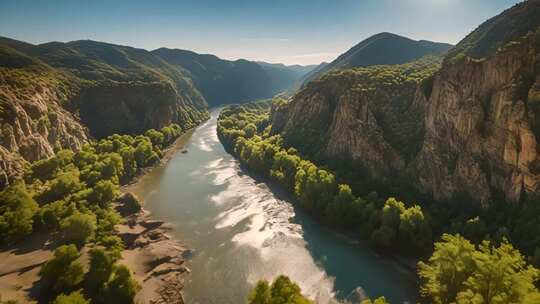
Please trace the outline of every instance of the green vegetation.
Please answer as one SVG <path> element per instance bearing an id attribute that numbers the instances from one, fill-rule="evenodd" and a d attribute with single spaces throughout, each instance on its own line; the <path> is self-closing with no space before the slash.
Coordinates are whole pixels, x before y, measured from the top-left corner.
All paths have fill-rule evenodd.
<path id="1" fill-rule="evenodd" d="M 444 234 L 440 242 L 435 243 L 435 250 L 427 263 L 419 262 L 419 275 L 423 281 L 421 289 L 422 294 L 436 304 L 453 302 L 462 303 L 538 303 L 540 299 L 540 293 L 535 286 L 540 276 L 540 271 L 531 266 L 526 264 L 524 258 L 507 240 L 503 240 L 498 246 L 494 246 L 488 241 L 483 241 L 479 246 L 475 246 L 469 241 L 459 235 L 452 235 Z"/>
<path id="2" fill-rule="evenodd" d="M 0 193 L 0 241 L 3 245 L 12 244 L 33 233 L 42 230 L 47 230 L 52 233 L 58 232 L 65 244 L 55 250 L 54 257 L 42 267 L 40 274 L 48 292 L 43 297 L 51 300 L 56 298 L 55 303 L 86 303 L 90 300 L 94 303 L 132 303 L 134 296 L 140 288 L 126 267 L 118 264 L 123 246 L 121 239 L 115 235 L 115 225 L 121 222 L 121 217 L 110 203 L 117 198 L 119 185 L 129 181 L 142 169 L 158 162 L 164 148 L 173 142 L 183 131 L 179 126 L 174 124 L 159 130 L 149 130 L 143 135 L 134 136 L 124 135 L 114 135 L 86 145 L 78 152 L 63 150 L 59 151 L 52 158 L 35 162 L 28 167 L 23 180 L 9 186 Z M 87 271 L 80 261 L 82 255 L 78 248 L 89 247 L 90 265 Z M 132 201 L 129 207 L 133 210 L 140 210 L 140 205 L 136 206 Z"/>
<path id="3" fill-rule="evenodd" d="M 81 294 L 81 290 L 79 290 L 66 295 L 67 294 L 62 294 L 57 297 L 52 304 L 90 304 L 90 301 L 86 299 L 82 293 Z"/>
<path id="4" fill-rule="evenodd" d="M 309 74 L 305 82 L 313 80 L 333 71 L 378 65 L 395 65 L 402 64 L 414 61 L 426 55 L 441 55 L 453 46 L 452 45 L 427 41 L 416 41 L 405 37 L 390 33 L 383 32 L 372 36 L 362 41 L 330 63 L 313 73 Z"/>
<path id="5" fill-rule="evenodd" d="M 218 120 L 218 136 L 228 151 L 234 154 L 244 166 L 256 173 L 269 178 L 295 196 L 299 205 L 321 221 L 336 227 L 357 231 L 360 236 L 371 240 L 373 244 L 387 252 L 393 252 L 418 257 L 430 257 L 427 262 L 419 262 L 419 275 L 422 280 L 421 291 L 424 297 L 434 303 L 535 303 L 539 300 L 540 294 L 537 288 L 540 272 L 528 263 L 540 263 L 538 204 L 531 200 L 518 208 L 506 205 L 495 205 L 483 214 L 488 219 L 493 219 L 493 223 L 486 223 L 481 216 L 470 216 L 473 212 L 463 204 L 450 208 L 446 205 L 438 206 L 428 206 L 428 213 L 418 204 L 407 204 L 394 198 L 380 199 L 375 191 L 363 196 L 356 196 L 350 186 L 339 182 L 339 177 L 329 170 L 304 159 L 293 147 L 285 147 L 280 135 L 270 135 L 268 104 L 249 104 L 241 106 L 231 106 L 224 109 Z M 259 282 L 252 293 L 252 303 L 265 303 L 269 288 L 268 283 Z M 532 249 L 534 256 L 526 258 L 507 241 L 509 236 L 528 252 Z M 438 231 L 461 233 L 472 241 L 457 235 L 439 234 Z M 386 303 L 384 297 L 365 303 Z M 433 240 L 437 238 L 442 235 L 442 240 L 433 246 Z M 433 219 L 445 218 L 436 222 Z"/>
<path id="6" fill-rule="evenodd" d="M 380 297 L 374 300 L 368 299 L 364 300 L 359 304 L 388 304 L 388 303 L 385 298 L 386 297 Z"/>
<path id="7" fill-rule="evenodd" d="M 248 304 L 308 304 L 313 303 L 302 295 L 300 288 L 286 276 L 281 275 L 274 280 L 271 285 L 265 280 L 259 281 L 249 295 L 248 300 Z"/>
<path id="8" fill-rule="evenodd" d="M 415 205 L 407 209 L 403 203 L 391 198 L 385 201 L 380 199 L 374 194 L 358 197 L 353 194 L 350 186 L 338 183 L 334 174 L 330 171 L 319 167 L 310 161 L 301 158 L 294 148 L 285 149 L 281 138 L 277 135 L 269 136 L 268 102 L 228 107 L 222 111 L 218 120 L 218 135 L 227 150 L 237 156 L 241 163 L 260 175 L 268 177 L 292 193 L 303 208 L 327 224 L 356 231 L 362 236 L 372 239 L 374 244 L 387 251 L 393 250 L 412 255 L 425 254 L 430 251 L 432 239 L 430 226 L 419 205 Z"/>
<path id="9" fill-rule="evenodd" d="M 528 33 L 536 31 L 540 24 L 540 4 L 536 1 L 524 1 L 520 3 L 483 23 L 476 29 L 468 35 L 449 51 L 445 59 L 445 63 L 451 63 L 460 61 L 466 57 L 470 57 L 476 59 L 483 59 L 493 54 L 500 49 L 518 41 Z"/>
<path id="10" fill-rule="evenodd" d="M 57 248 L 54 253 L 54 257 L 46 263 L 44 265 L 41 269 L 39 274 L 46 284 L 51 287 L 53 292 L 70 291 L 79 285 L 82 281 L 84 272 L 82 264 L 76 260 L 81 256 L 76 246 L 71 244 L 72 245 L 64 245 Z"/>

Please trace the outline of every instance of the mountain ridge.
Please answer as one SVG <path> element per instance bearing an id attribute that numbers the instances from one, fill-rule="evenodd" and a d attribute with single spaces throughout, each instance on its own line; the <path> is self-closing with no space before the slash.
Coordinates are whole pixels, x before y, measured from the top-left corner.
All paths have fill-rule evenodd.
<path id="1" fill-rule="evenodd" d="M 402 64 L 416 60 L 426 55 L 436 55 L 441 54 L 448 50 L 451 46 L 450 44 L 430 41 L 426 40 L 414 40 L 397 34 L 386 32 L 382 32 L 366 38 L 326 65 L 319 68 L 317 72 L 312 74 L 303 81 L 304 85 L 311 80 L 315 79 L 332 70 L 337 69 L 343 69 L 376 65 L 385 65 Z"/>

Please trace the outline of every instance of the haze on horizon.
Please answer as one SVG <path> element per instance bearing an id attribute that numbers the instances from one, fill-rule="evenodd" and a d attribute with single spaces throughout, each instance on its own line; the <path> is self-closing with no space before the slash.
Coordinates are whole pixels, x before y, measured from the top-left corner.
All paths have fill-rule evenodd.
<path id="1" fill-rule="evenodd" d="M 216 0 L 107 1 L 101 0 L 80 2 L 67 0 L 49 1 L 32 0 L 28 1 L 2 0 L 0 4 L 0 35 L 36 44 L 52 41 L 67 41 L 88 39 L 142 48 L 150 50 L 162 47 L 186 49 L 201 53 L 213 54 L 225 59 L 243 59 L 289 64 L 317 64 L 324 61 L 330 61 L 365 38 L 380 32 L 390 32 L 416 39 L 422 39 L 455 44 L 482 22 L 521 1 L 515 0 L 339 0 L 332 1 L 316 0 L 232 0 L 228 1 Z"/>

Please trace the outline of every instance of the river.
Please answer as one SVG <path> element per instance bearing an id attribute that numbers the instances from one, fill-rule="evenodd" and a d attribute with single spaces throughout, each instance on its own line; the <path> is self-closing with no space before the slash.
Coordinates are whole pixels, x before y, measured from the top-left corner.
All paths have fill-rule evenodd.
<path id="1" fill-rule="evenodd" d="M 225 151 L 217 137 L 216 125 L 219 108 L 211 111 L 211 119 L 189 134 L 186 143 L 187 153 L 177 152 L 165 166 L 157 168 L 141 179 L 133 191 L 145 199 L 145 207 L 158 218 L 173 223 L 175 236 L 195 251 L 187 265 L 193 271 L 187 278 L 184 292 L 187 303 L 213 304 L 244 303 L 251 287 L 261 278 L 270 280 L 280 274 L 285 274 L 300 285 L 304 294 L 320 303 L 336 303 L 335 299 L 345 299 L 356 287 L 361 287 L 366 295 L 373 297 L 383 295 L 392 303 L 413 303 L 416 299 L 416 289 L 415 276 L 392 261 L 380 257 L 359 241 L 335 232 L 315 222 L 300 210 L 294 207 L 287 196 L 245 173 L 235 159 Z"/>

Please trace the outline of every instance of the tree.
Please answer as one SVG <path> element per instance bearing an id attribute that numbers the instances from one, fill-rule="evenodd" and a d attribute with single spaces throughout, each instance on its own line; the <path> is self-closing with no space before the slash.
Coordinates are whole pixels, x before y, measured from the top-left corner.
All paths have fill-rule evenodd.
<path id="1" fill-rule="evenodd" d="M 257 130 L 256 124 L 250 123 L 243 128 L 244 134 L 245 132 L 245 137 L 249 139 L 250 138 L 254 136 Z"/>
<path id="2" fill-rule="evenodd" d="M 533 303 L 528 301 L 540 298 L 540 294 L 535 285 L 540 275 L 539 271 L 526 263 L 524 257 L 505 240 L 497 247 L 493 247 L 489 241 L 484 241 L 478 248 L 469 241 L 458 235 L 452 235 L 444 234 L 441 242 L 435 243 L 435 251 L 427 263 L 419 262 L 419 274 L 423 282 L 421 289 L 422 294 L 430 299 L 435 303 L 445 303 L 456 302 L 460 304 L 471 303 Z"/>
<path id="3" fill-rule="evenodd" d="M 126 266 L 122 265 L 115 266 L 110 280 L 107 287 L 107 294 L 106 299 L 111 303 L 117 303 L 121 304 L 126 303 L 133 303 L 133 300 L 140 287 L 136 280 L 132 278 L 131 274 L 129 270 Z"/>
<path id="4" fill-rule="evenodd" d="M 78 245 L 83 245 L 89 238 L 93 237 L 96 229 L 96 220 L 95 215 L 77 212 L 72 215 L 68 217 L 62 222 L 61 227 L 66 241 L 71 242 Z"/>
<path id="5" fill-rule="evenodd" d="M 431 299 L 433 303 L 449 303 L 456 300 L 457 295 L 464 287 L 464 283 L 473 271 L 474 264 L 473 255 L 475 248 L 470 242 L 459 235 L 455 235 L 443 234 L 442 241 L 435 243 L 435 249 L 427 263 L 419 262 L 419 275 L 423 282 L 421 289 L 422 295 Z"/>
<path id="6" fill-rule="evenodd" d="M 272 297 L 272 304 L 307 304 L 312 303 L 308 299 L 302 296 L 300 288 L 286 276 L 280 275 L 272 283 L 270 292 Z"/>
<path id="7" fill-rule="evenodd" d="M 405 207 L 404 202 L 398 201 L 394 198 L 388 198 L 386 201 L 382 210 L 382 217 L 381 215 L 382 224 L 388 227 L 397 231 L 398 226 L 399 228 L 401 214 L 405 211 Z"/>
<path id="8" fill-rule="evenodd" d="M 362 301 L 360 304 L 388 304 L 385 297 L 384 296 L 382 297 L 376 298 L 376 299 L 372 301 L 371 299 L 367 299 Z"/>
<path id="9" fill-rule="evenodd" d="M 264 280 L 259 280 L 256 285 L 251 291 L 248 298 L 248 304 L 271 304 L 272 296 L 271 298 L 270 287 L 268 281 Z"/>
<path id="10" fill-rule="evenodd" d="M 117 186 L 112 181 L 108 180 L 102 180 L 98 182 L 94 187 L 93 191 L 89 197 L 89 201 L 93 203 L 98 205 L 103 208 L 107 206 L 109 202 L 113 200 L 116 195 L 117 190 Z"/>
<path id="11" fill-rule="evenodd" d="M 150 129 L 146 131 L 144 135 L 149 138 L 152 144 L 154 145 L 161 146 L 165 141 L 165 137 L 163 133 L 154 129 Z"/>
<path id="12" fill-rule="evenodd" d="M 28 192 L 24 183 L 20 182 L 9 186 L 0 193 L 0 243 L 10 243 L 18 240 L 32 232 L 33 218 L 38 209 L 38 205 Z"/>
<path id="13" fill-rule="evenodd" d="M 415 205 L 415 206 L 405 209 L 400 215 L 399 233 L 401 244 L 410 247 L 414 250 L 422 250 L 428 248 L 431 244 L 431 227 L 427 222 L 420 206 Z"/>
<path id="14" fill-rule="evenodd" d="M 293 282 L 286 276 L 280 274 L 273 282 L 270 287 L 266 280 L 259 281 L 249 294 L 248 301 L 249 304 L 309 304 L 313 303 L 302 295 L 299 286 Z"/>
<path id="15" fill-rule="evenodd" d="M 82 293 L 82 290 L 78 290 L 68 294 L 62 294 L 57 297 L 52 303 L 53 304 L 90 304 L 90 301 L 85 298 Z"/>
<path id="16" fill-rule="evenodd" d="M 64 245 L 57 248 L 54 253 L 54 257 L 43 265 L 39 273 L 40 276 L 52 287 L 54 292 L 68 291 L 77 286 L 82 282 L 84 272 L 81 264 L 76 261 L 80 255 L 75 245 Z"/>
<path id="17" fill-rule="evenodd" d="M 109 280 L 113 271 L 113 266 L 117 259 L 115 255 L 112 255 L 100 248 L 95 248 L 90 251 L 90 265 L 89 270 L 85 278 L 86 289 L 98 297 L 105 292 L 106 284 Z"/>
<path id="18" fill-rule="evenodd" d="M 41 224 L 43 224 L 46 228 L 51 229 L 56 229 L 60 228 L 61 221 L 68 216 L 71 215 L 72 207 L 62 200 L 58 200 L 45 205 L 40 208 L 39 212 L 41 220 Z"/>
<path id="19" fill-rule="evenodd" d="M 39 195 L 38 200 L 41 203 L 45 203 L 63 199 L 69 194 L 76 192 L 83 186 L 79 180 L 79 172 L 77 168 L 72 168 L 72 170 L 67 171 L 58 175 L 55 179 L 51 181 L 48 188 L 43 192 Z"/>

